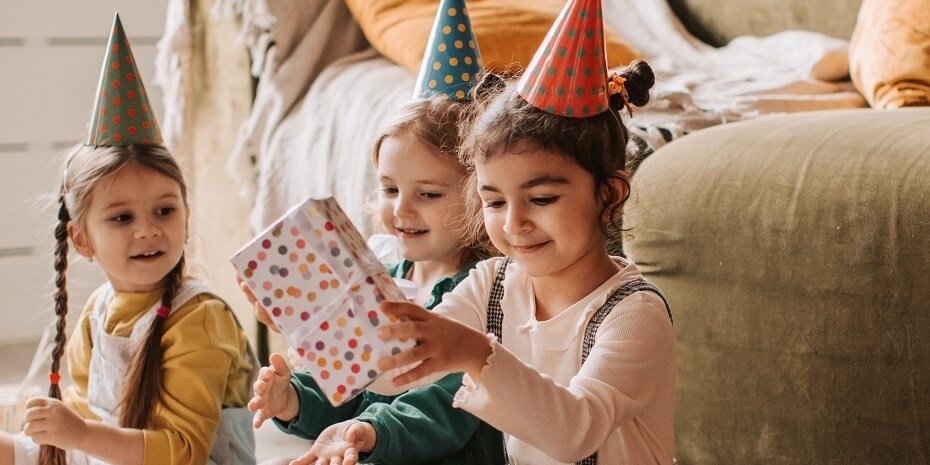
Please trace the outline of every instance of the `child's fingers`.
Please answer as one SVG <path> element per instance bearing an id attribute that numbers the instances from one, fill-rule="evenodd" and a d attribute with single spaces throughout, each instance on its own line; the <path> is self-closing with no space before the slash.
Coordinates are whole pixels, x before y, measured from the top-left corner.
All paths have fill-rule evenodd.
<path id="1" fill-rule="evenodd" d="M 361 439 L 359 436 L 364 433 L 364 429 L 361 427 L 360 423 L 353 423 L 346 431 L 345 438 L 344 438 L 346 442 L 353 444 L 357 443 Z"/>
<path id="2" fill-rule="evenodd" d="M 318 458 L 312 450 L 291 461 L 289 465 L 310 465 L 315 464 Z"/>
<path id="3" fill-rule="evenodd" d="M 263 402 L 261 396 L 253 396 L 247 404 L 247 407 L 250 412 L 256 412 L 260 409 Z"/>
<path id="4" fill-rule="evenodd" d="M 40 396 L 36 396 L 28 399 L 25 405 L 26 408 L 34 408 L 43 407 L 49 404 L 49 398 Z"/>
<path id="5" fill-rule="evenodd" d="M 357 451 L 355 447 L 349 447 L 344 454 L 344 458 L 343 465 L 357 465 L 358 455 Z"/>
<path id="6" fill-rule="evenodd" d="M 423 338 L 427 337 L 435 332 L 429 330 L 428 323 L 420 321 L 408 320 L 404 320 L 389 324 L 378 329 L 377 334 L 380 339 L 385 340 L 398 339 L 402 340 L 411 339 L 422 342 Z"/>
<path id="7" fill-rule="evenodd" d="M 27 435 L 31 436 L 40 433 L 44 431 L 44 428 L 40 426 L 44 423 L 40 420 L 31 420 L 27 418 L 24 422 L 23 427 L 23 432 Z"/>
<path id="8" fill-rule="evenodd" d="M 253 417 L 253 428 L 259 428 L 263 424 L 266 419 L 262 414 L 262 410 L 258 409 Z"/>
<path id="9" fill-rule="evenodd" d="M 266 309 L 259 304 L 255 304 L 254 311 L 255 317 L 258 322 L 264 325 L 270 329 L 275 332 L 280 333 L 280 329 L 277 325 L 271 318 L 269 314 Z"/>
<path id="10" fill-rule="evenodd" d="M 387 371 L 411 365 L 415 363 L 424 361 L 429 358 L 430 354 L 429 348 L 424 345 L 418 345 L 394 355 L 384 357 L 377 361 L 377 368 L 382 371 Z"/>
<path id="11" fill-rule="evenodd" d="M 392 383 L 396 386 L 403 386 L 412 383 L 425 377 L 435 372 L 433 360 L 426 360 L 415 367 L 393 378 Z"/>
<path id="12" fill-rule="evenodd" d="M 268 388 L 268 384 L 267 380 L 260 377 L 260 378 L 256 380 L 253 384 L 253 392 L 257 398 L 265 395 Z"/>
<path id="13" fill-rule="evenodd" d="M 427 319 L 431 316 L 430 312 L 418 305 L 404 301 L 384 301 L 380 303 L 380 309 L 388 315 L 407 320 L 423 321 Z"/>
<path id="14" fill-rule="evenodd" d="M 269 357 L 269 362 L 271 367 L 276 375 L 283 376 L 290 376 L 290 370 L 288 366 L 285 358 L 282 354 L 278 353 L 272 353 Z"/>
<path id="15" fill-rule="evenodd" d="M 257 300 L 247 283 L 246 283 L 237 277 L 238 283 L 239 281 L 240 288 L 246 296 L 247 300 L 254 305 L 257 303 Z"/>

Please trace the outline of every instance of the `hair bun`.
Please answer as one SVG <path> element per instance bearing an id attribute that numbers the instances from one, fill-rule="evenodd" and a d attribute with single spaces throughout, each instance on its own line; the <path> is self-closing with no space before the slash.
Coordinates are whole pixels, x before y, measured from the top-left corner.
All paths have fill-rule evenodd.
<path id="1" fill-rule="evenodd" d="M 636 106 L 641 107 L 648 103 L 650 97 L 649 90 L 655 85 L 655 75 L 650 65 L 646 62 L 642 60 L 635 60 L 629 64 L 627 68 L 621 75 L 626 78 L 627 91 L 629 96 L 630 103 Z"/>
<path id="2" fill-rule="evenodd" d="M 647 104 L 650 98 L 649 91 L 655 83 L 655 75 L 650 65 L 646 62 L 642 60 L 634 60 L 624 69 L 617 74 L 625 79 L 626 102 L 620 93 L 610 96 L 610 105 L 614 108 L 621 109 L 625 108 L 627 104 L 641 107 Z"/>

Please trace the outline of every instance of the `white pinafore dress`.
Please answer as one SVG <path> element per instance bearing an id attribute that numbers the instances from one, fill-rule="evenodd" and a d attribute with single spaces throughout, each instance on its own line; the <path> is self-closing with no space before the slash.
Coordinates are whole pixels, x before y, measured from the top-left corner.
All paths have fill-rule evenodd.
<path id="1" fill-rule="evenodd" d="M 119 401 L 124 389 L 124 382 L 136 348 L 145 336 L 156 315 L 156 311 L 161 305 L 160 301 L 135 323 L 129 337 L 113 336 L 103 330 L 108 306 L 113 296 L 113 289 L 108 283 L 102 291 L 89 318 L 93 347 L 89 371 L 88 388 L 88 402 L 90 410 L 106 424 L 119 425 Z M 245 407 L 222 409 L 220 421 L 208 463 L 212 465 L 252 465 L 256 463 L 254 452 L 254 433 L 251 425 L 252 415 Z M 24 435 L 16 438 L 15 465 L 37 464 L 38 446 Z M 187 279 L 182 285 L 172 303 L 172 309 L 178 308 L 196 296 L 210 291 L 202 282 Z M 73 465 L 98 465 L 106 463 L 76 450 L 68 452 L 68 464 Z"/>

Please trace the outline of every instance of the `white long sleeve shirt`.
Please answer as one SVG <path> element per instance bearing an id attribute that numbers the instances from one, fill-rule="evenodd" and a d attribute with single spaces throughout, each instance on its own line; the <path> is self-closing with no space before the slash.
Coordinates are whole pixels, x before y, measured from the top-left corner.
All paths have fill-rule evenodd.
<path id="1" fill-rule="evenodd" d="M 583 299 L 547 321 L 536 321 L 533 282 L 514 262 L 509 265 L 504 282 L 502 344 L 492 342 L 493 351 L 483 371 L 481 383 L 474 383 L 467 374 L 453 403 L 504 432 L 509 456 L 514 465 L 572 464 L 597 451 L 600 465 L 627 464 L 671 464 L 674 451 L 673 415 L 675 371 L 674 335 L 666 308 L 660 297 L 652 292 L 636 292 L 619 303 L 601 324 L 586 363 L 581 366 L 581 348 L 586 322 L 618 287 L 641 275 L 633 262 L 617 259 L 622 269 Z M 482 331 L 486 330 L 487 301 L 501 258 L 483 262 L 433 310 Z"/>

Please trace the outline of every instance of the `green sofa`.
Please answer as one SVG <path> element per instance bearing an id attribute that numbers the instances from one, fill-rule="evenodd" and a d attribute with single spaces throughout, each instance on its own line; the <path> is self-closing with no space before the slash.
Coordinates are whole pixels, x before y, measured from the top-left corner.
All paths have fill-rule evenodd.
<path id="1" fill-rule="evenodd" d="M 633 178 L 633 194 L 626 210 L 625 225 L 631 230 L 623 248 L 667 294 L 675 317 L 677 358 L 676 455 L 679 464 L 925 464 L 930 462 L 930 107 L 886 111 L 865 109 L 771 115 L 697 131 L 660 148 L 643 162 Z M 848 39 L 856 19 L 859 0 L 678 0 L 670 3 L 691 31 L 715 45 L 745 33 L 768 34 L 780 28 L 811 29 Z"/>

